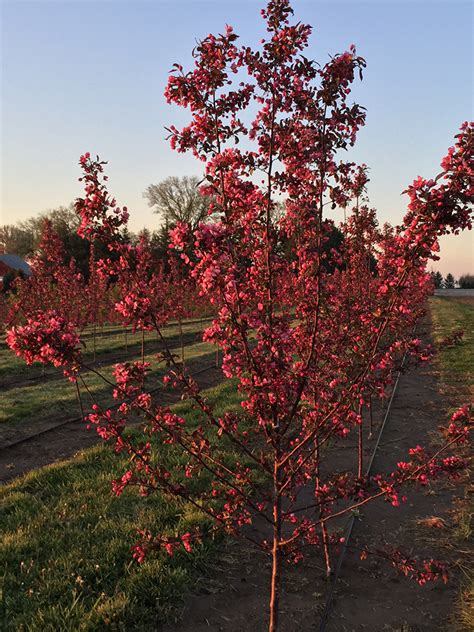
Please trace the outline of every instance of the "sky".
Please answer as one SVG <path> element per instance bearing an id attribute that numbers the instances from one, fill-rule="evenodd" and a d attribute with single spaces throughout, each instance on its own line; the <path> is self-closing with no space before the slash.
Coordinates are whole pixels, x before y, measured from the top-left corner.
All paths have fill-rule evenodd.
<path id="1" fill-rule="evenodd" d="M 171 151 L 164 126 L 188 124 L 189 113 L 167 104 L 163 94 L 170 68 L 175 61 L 190 69 L 192 49 L 196 41 L 231 24 L 244 44 L 256 45 L 265 33 L 260 11 L 265 0 L 160 0 L 46 1 L 0 0 L 1 55 L 0 134 L 0 224 L 13 223 L 70 202 L 80 195 L 78 157 L 87 150 L 108 161 L 109 188 L 119 203 L 130 208 L 130 229 L 159 228 L 159 218 L 148 206 L 143 193 L 148 186 L 172 175 L 202 175 L 202 165 L 189 156 Z M 382 222 L 401 223 L 408 199 L 400 194 L 416 176 L 433 177 L 440 171 L 439 165 L 462 121 L 473 120 L 473 3 L 462 0 L 400 0 L 344 1 L 293 0 L 296 19 L 311 24 L 314 28 L 307 56 L 322 63 L 353 44 L 368 63 L 362 83 L 357 81 L 351 98 L 367 108 L 367 121 L 347 159 L 370 165 L 369 197 Z M 474 237 L 473 232 L 441 240 L 441 260 L 432 266 L 445 274 L 474 273 Z"/>

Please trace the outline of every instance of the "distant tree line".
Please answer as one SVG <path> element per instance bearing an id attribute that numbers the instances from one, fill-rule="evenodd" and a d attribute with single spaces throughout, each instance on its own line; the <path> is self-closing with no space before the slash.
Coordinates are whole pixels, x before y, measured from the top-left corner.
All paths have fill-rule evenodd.
<path id="1" fill-rule="evenodd" d="M 458 281 L 455 280 L 454 276 L 449 272 L 444 279 L 442 275 L 439 271 L 431 271 L 431 277 L 433 282 L 436 289 L 453 289 L 456 287 L 456 283 L 461 289 L 474 289 L 474 275 L 470 274 L 465 274 L 459 277 Z"/>
<path id="2" fill-rule="evenodd" d="M 175 177 L 168 178 L 156 185 L 150 185 L 144 194 L 149 204 L 160 217 L 162 226 L 154 231 L 144 230 L 137 234 L 124 230 L 121 238 L 128 243 L 137 243 L 143 233 L 147 235 L 154 258 L 158 260 L 166 260 L 169 252 L 169 231 L 179 221 L 187 223 L 193 228 L 208 218 L 208 212 L 211 199 L 199 193 L 199 179 L 194 176 L 181 178 Z M 0 253 L 15 254 L 27 260 L 35 254 L 40 243 L 45 220 L 49 220 L 53 230 L 60 238 L 63 243 L 67 263 L 74 257 L 78 269 L 87 279 L 89 272 L 89 264 L 90 242 L 76 235 L 80 221 L 73 204 L 46 211 L 24 221 L 0 226 Z M 97 259 L 109 254 L 102 243 L 94 243 Z"/>
<path id="3" fill-rule="evenodd" d="M 169 231 L 179 222 L 189 224 L 194 230 L 199 223 L 216 220 L 220 212 L 215 208 L 212 196 L 202 195 L 199 189 L 201 182 L 197 176 L 173 177 L 165 179 L 157 184 L 150 185 L 143 194 L 149 205 L 160 218 L 161 224 L 159 229 L 152 231 L 144 229 L 137 234 L 127 230 L 123 231 L 122 238 L 125 243 L 136 244 L 142 235 L 146 234 L 153 258 L 158 261 L 167 262 L 169 253 Z M 27 260 L 37 252 L 43 231 L 45 220 L 49 220 L 53 231 L 57 234 L 63 243 L 66 264 L 74 257 L 77 268 L 87 280 L 89 273 L 90 242 L 76 234 L 80 221 L 73 204 L 46 211 L 34 217 L 17 223 L 0 226 L 0 253 L 15 254 Z M 333 226 L 326 244 L 327 251 L 341 248 L 344 241 L 343 234 L 337 227 Z M 110 255 L 103 243 L 94 243 L 95 255 L 97 259 Z M 274 210 L 273 221 L 278 221 L 284 213 L 284 202 L 279 202 Z M 291 249 L 288 243 L 279 243 L 278 248 L 281 255 L 285 257 Z M 4 290 L 9 288 L 16 273 L 4 285 Z"/>
<path id="4" fill-rule="evenodd" d="M 465 274 L 460 277 L 458 281 L 459 287 L 463 289 L 473 289 L 474 287 L 474 275 L 472 274 Z"/>
<path id="5" fill-rule="evenodd" d="M 26 260 L 30 259 L 37 252 L 43 232 L 45 220 L 49 220 L 53 230 L 62 241 L 65 254 L 65 263 L 69 263 L 71 257 L 75 259 L 78 269 L 87 280 L 89 273 L 90 242 L 78 236 L 77 232 L 80 222 L 79 218 L 74 209 L 74 204 L 67 206 L 63 206 L 40 213 L 39 215 L 13 225 L 6 225 L 0 226 L 0 252 L 17 255 Z M 98 242 L 95 247 L 98 258 L 107 256 L 108 252 L 105 245 Z M 123 237 L 124 241 L 129 241 L 135 237 L 124 232 Z"/>

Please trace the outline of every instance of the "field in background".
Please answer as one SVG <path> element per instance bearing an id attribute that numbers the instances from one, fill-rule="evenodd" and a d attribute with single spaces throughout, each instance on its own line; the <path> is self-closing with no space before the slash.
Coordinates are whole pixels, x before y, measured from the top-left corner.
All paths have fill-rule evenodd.
<path id="1" fill-rule="evenodd" d="M 444 388 L 450 388 L 458 389 L 459 394 L 454 393 L 456 400 L 466 394 L 467 390 L 474 386 L 474 296 L 471 298 L 452 294 L 454 295 L 449 297 L 437 296 L 430 298 L 430 308 L 433 327 L 433 337 L 436 344 L 440 345 L 456 331 L 462 331 L 462 339 L 460 343 L 441 348 L 435 361 L 436 365 L 439 369 L 441 382 Z"/>
<path id="2" fill-rule="evenodd" d="M 29 426 L 31 431 L 50 419 L 69 418 L 78 416 L 80 412 L 75 385 L 64 379 L 60 370 L 48 367 L 44 372 L 38 363 L 28 366 L 20 359 L 15 356 L 6 345 L 0 346 L 0 438 L 4 429 Z M 103 334 L 97 333 L 94 354 L 92 340 L 92 333 L 85 337 L 84 362 L 93 368 L 98 369 L 110 379 L 115 363 L 141 359 L 141 333 L 124 332 L 112 326 L 104 329 Z M 183 340 L 186 346 L 184 359 L 189 362 L 209 356 L 208 363 L 212 363 L 215 350 L 211 345 L 201 342 L 203 328 L 209 321 L 192 321 L 183 324 Z M 92 372 L 82 373 L 87 386 L 103 405 L 111 404 L 110 388 L 97 376 Z M 181 358 L 181 343 L 178 325 L 172 325 L 162 330 L 168 345 L 175 355 Z M 156 354 L 163 348 L 154 333 L 145 333 L 145 361 L 150 361 L 156 365 Z M 163 374 L 163 363 L 147 375 L 147 388 L 159 388 Z M 87 407 L 90 402 L 86 396 L 83 404 Z"/>
<path id="3" fill-rule="evenodd" d="M 446 294 L 430 298 L 430 310 L 433 327 L 433 339 L 439 345 L 456 330 L 463 330 L 463 337 L 459 344 L 455 344 L 440 348 L 434 362 L 439 374 L 440 387 L 452 409 L 473 401 L 474 389 L 474 290 L 470 290 L 472 296 L 461 295 L 462 290 L 444 290 Z M 453 614 L 453 627 L 460 630 L 474 630 L 474 566 L 469 561 L 472 557 L 473 511 L 472 496 L 473 488 L 467 481 L 450 513 L 450 519 L 436 535 L 435 541 L 442 552 L 457 552 L 460 573 L 462 578 L 460 595 L 456 610 Z"/>

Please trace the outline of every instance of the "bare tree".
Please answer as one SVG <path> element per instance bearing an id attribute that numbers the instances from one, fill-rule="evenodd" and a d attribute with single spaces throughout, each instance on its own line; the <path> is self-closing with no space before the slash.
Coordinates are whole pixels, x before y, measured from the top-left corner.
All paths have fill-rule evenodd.
<path id="1" fill-rule="evenodd" d="M 35 248 L 35 237 L 33 233 L 21 225 L 4 225 L 0 227 L 0 253 L 15 254 L 19 255 L 21 257 L 26 257 L 32 254 Z"/>
<path id="2" fill-rule="evenodd" d="M 195 176 L 187 176 L 181 177 L 171 176 L 157 184 L 150 185 L 144 193 L 144 197 L 148 199 L 148 203 L 162 218 L 165 224 L 174 224 L 179 221 L 187 223 L 193 228 L 208 218 L 208 213 L 211 197 L 200 194 L 199 187 L 200 179 Z"/>

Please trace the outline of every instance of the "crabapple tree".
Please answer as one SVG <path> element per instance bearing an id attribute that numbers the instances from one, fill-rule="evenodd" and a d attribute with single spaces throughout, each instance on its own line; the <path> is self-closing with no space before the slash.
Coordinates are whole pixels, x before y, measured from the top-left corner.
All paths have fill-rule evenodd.
<path id="1" fill-rule="evenodd" d="M 354 143 L 365 118 L 364 108 L 348 102 L 352 84 L 366 65 L 353 46 L 321 67 L 303 55 L 312 27 L 293 21 L 289 0 L 271 0 L 262 12 L 268 34 L 257 50 L 241 44 L 230 25 L 222 34 L 208 36 L 193 50 L 194 68 L 187 72 L 176 63 L 165 91 L 168 101 L 191 110 L 190 123 L 181 130 L 170 126 L 170 145 L 179 152 L 190 152 L 205 164 L 202 194 L 210 197 L 214 222 L 200 224 L 194 231 L 179 221 L 171 233 L 171 241 L 204 299 L 217 313 L 203 338 L 221 348 L 223 377 L 237 380 L 243 406 L 219 416 L 184 365 L 169 350 L 160 330 L 170 317 L 167 291 L 149 269 L 145 245 L 122 244 L 118 237 L 129 216 L 107 192 L 104 163 L 86 153 L 80 158 L 86 194 L 75 203 L 81 219 L 80 235 L 104 241 L 116 258 L 101 261 L 102 274 L 118 275 L 116 309 L 137 326 L 155 329 L 165 348 L 158 359 L 167 365 L 164 382 L 181 391 L 199 412 L 200 423 L 191 422 L 160 403 L 159 395 L 144 391 L 143 378 L 150 365 L 142 361 L 116 365 L 113 392 L 119 406 L 104 410 L 96 405 L 88 418 L 102 436 L 131 457 L 127 471 L 112 484 L 115 494 L 135 485 L 143 496 L 158 491 L 192 504 L 209 519 L 209 528 L 244 537 L 268 553 L 272 561 L 269 607 L 269 631 L 277 630 L 283 561 L 300 562 L 306 544 L 320 548 L 330 573 L 331 547 L 341 541 L 336 519 L 380 497 L 397 507 L 408 484 L 424 485 L 442 475 L 458 477 L 466 464 L 455 448 L 467 440 L 467 407 L 454 414 L 442 445 L 434 452 L 416 445 L 391 474 L 364 474 L 364 413 L 374 397 L 383 397 L 405 356 L 414 363 L 425 360 L 430 353 L 412 331 L 432 286 L 425 264 L 437 258 L 439 236 L 471 227 L 473 126 L 464 123 L 435 180 L 416 179 L 408 188 L 409 208 L 402 227 L 380 227 L 365 198 L 366 168 L 340 158 Z M 46 311 L 24 326 L 11 329 L 8 344 L 29 362 L 41 356 L 61 365 L 73 380 L 83 366 L 75 325 L 69 319 L 54 321 Z M 133 551 L 139 562 L 154 549 L 191 549 L 205 534 L 197 530 L 174 536 L 143 532 Z M 419 564 L 396 551 L 389 556 L 392 563 L 421 583 L 445 576 L 445 567 L 432 559 Z M 333 471 L 327 445 L 342 443 L 356 435 L 353 466 L 341 473 Z M 344 208 L 343 239 L 339 247 L 327 247 L 335 229 L 334 208 Z M 143 419 L 143 438 L 124 432 L 129 418 Z M 168 457 L 170 444 L 186 456 L 186 469 Z M 268 529 L 261 539 L 249 527 L 257 516 Z M 226 445 L 241 455 L 236 459 L 225 459 Z"/>

